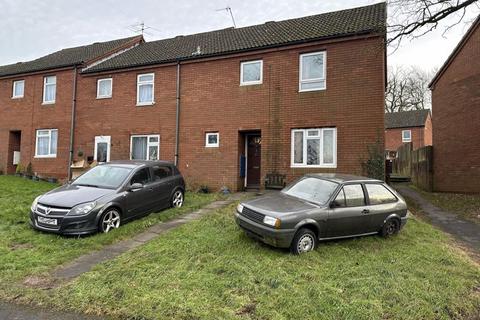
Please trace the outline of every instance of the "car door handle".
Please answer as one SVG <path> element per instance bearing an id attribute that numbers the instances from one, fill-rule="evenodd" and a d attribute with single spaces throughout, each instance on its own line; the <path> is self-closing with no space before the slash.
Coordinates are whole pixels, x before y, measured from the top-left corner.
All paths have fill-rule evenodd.
<path id="1" fill-rule="evenodd" d="M 362 210 L 363 215 L 364 214 L 367 214 L 371 211 L 367 209 L 363 209 L 365 210 Z"/>

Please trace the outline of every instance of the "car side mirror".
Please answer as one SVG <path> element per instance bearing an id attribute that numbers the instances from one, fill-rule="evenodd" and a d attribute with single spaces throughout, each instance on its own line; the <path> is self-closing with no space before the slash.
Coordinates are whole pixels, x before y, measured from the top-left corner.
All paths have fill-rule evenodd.
<path id="1" fill-rule="evenodd" d="M 143 184 L 139 183 L 135 183 L 131 185 L 128 190 L 133 192 L 139 190 L 143 188 Z"/>

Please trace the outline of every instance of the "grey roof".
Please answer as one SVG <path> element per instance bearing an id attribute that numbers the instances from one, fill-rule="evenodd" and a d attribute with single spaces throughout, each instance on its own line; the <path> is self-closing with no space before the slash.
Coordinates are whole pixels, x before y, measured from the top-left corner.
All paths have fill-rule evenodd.
<path id="1" fill-rule="evenodd" d="M 99 42 L 88 45 L 65 49 L 53 53 L 31 61 L 15 63 L 10 65 L 0 66 L 0 77 L 5 76 L 48 70 L 77 65 L 105 55 L 115 49 L 132 41 L 140 36 L 125 38 L 104 42 Z"/>
<path id="2" fill-rule="evenodd" d="M 83 72 L 87 73 L 172 62 L 178 60 L 198 58 L 278 46 L 289 44 L 300 43 L 328 38 L 374 33 L 384 34 L 386 22 L 386 4 L 383 2 L 372 5 L 316 15 L 276 22 L 268 22 L 264 24 L 240 28 L 231 28 L 155 41 L 142 44 L 122 54 L 90 68 Z M 199 54 L 195 54 L 197 48 L 201 49 Z"/>
<path id="3" fill-rule="evenodd" d="M 416 127 L 420 127 L 425 126 L 425 122 L 427 117 L 430 113 L 430 109 L 425 109 L 423 110 L 417 110 L 400 112 L 388 113 L 385 114 L 385 128 L 388 129 L 397 128 Z"/>

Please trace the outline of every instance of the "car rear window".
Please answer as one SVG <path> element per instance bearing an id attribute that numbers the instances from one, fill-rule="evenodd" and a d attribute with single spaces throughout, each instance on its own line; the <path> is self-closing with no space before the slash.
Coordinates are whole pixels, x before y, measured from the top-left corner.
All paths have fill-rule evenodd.
<path id="1" fill-rule="evenodd" d="M 365 184 L 367 192 L 368 192 L 370 203 L 372 205 L 389 203 L 396 202 L 397 198 L 384 186 L 380 184 Z"/>
<path id="2" fill-rule="evenodd" d="M 335 205 L 338 207 L 348 207 L 365 206 L 365 198 L 362 186 L 359 184 L 352 184 L 350 185 L 345 185 L 342 189 L 337 196 L 335 200 Z"/>
<path id="3" fill-rule="evenodd" d="M 170 167 L 168 166 L 154 166 L 153 169 L 153 173 L 154 179 L 155 181 L 159 180 L 172 176 L 172 171 Z"/>

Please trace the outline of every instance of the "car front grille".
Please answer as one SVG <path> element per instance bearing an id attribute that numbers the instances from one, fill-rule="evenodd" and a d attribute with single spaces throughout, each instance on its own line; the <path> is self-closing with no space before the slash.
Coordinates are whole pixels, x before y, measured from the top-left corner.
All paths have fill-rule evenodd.
<path id="1" fill-rule="evenodd" d="M 38 204 L 36 209 L 36 213 L 37 213 L 44 216 L 65 216 L 70 210 L 70 209 L 54 207 L 46 206 L 47 205 Z"/>
<path id="2" fill-rule="evenodd" d="M 253 221 L 264 224 L 263 223 L 263 222 L 265 215 L 262 214 L 250 209 L 246 207 L 244 207 L 241 213 L 241 215 Z"/>

